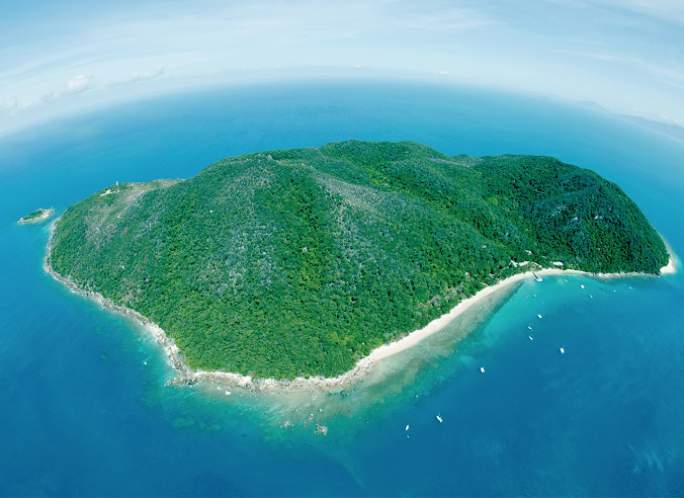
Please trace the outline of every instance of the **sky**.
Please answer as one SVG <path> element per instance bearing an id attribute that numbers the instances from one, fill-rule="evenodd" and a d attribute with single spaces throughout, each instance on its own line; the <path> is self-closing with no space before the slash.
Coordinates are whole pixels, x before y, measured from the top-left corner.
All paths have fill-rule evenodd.
<path id="1" fill-rule="evenodd" d="M 0 135 L 67 114 L 119 101 L 219 85 L 315 78 L 399 78 L 485 86 L 596 104 L 612 111 L 684 127 L 684 0 L 419 0 L 352 0 L 338 1 L 286 0 L 201 0 L 185 1 L 135 0 L 101 1 L 81 0 L 0 0 Z"/>

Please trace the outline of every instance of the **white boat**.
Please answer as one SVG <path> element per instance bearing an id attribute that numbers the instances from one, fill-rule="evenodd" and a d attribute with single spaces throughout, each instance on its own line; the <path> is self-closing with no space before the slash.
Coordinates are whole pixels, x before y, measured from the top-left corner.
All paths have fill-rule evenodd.
<path id="1" fill-rule="evenodd" d="M 537 318 L 540 319 L 544 318 L 543 317 L 543 315 L 539 314 L 537 314 Z"/>
<path id="2" fill-rule="evenodd" d="M 484 367 L 480 367 L 480 373 L 484 374 L 486 371 Z"/>
<path id="3" fill-rule="evenodd" d="M 439 415 L 436 415 L 436 418 L 439 423 L 442 423 L 443 422 L 443 418 Z"/>
<path id="4" fill-rule="evenodd" d="M 528 330 L 532 331 L 533 329 L 534 328 L 530 325 L 527 326 Z"/>
<path id="5" fill-rule="evenodd" d="M 529 340 L 532 341 L 535 339 L 530 335 L 529 337 L 528 335 Z"/>
<path id="6" fill-rule="evenodd" d="M 565 349 L 564 347 L 560 347 L 559 352 L 560 350 L 560 354 L 565 354 Z"/>
<path id="7" fill-rule="evenodd" d="M 405 431 L 409 431 L 410 430 L 410 426 L 408 423 L 405 427 Z"/>

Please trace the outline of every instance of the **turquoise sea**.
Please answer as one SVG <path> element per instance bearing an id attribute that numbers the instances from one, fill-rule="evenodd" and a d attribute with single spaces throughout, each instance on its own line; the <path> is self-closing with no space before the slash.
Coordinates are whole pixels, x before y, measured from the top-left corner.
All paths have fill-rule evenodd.
<path id="1" fill-rule="evenodd" d="M 530 281 L 488 302 L 407 353 L 388 360 L 357 388 L 333 394 L 259 395 L 231 392 L 213 385 L 178 387 L 167 384 L 172 375 L 158 347 L 137 325 L 69 292 L 44 273 L 41 267 L 48 227 L 16 225 L 16 218 L 40 206 L 59 210 L 116 181 L 144 181 L 162 177 L 188 177 L 223 156 L 266 149 L 313 146 L 340 139 L 415 140 L 452 154 L 521 153 L 551 155 L 594 170 L 617 183 L 634 198 L 676 251 L 684 255 L 684 144 L 628 120 L 587 106 L 473 88 L 375 82 L 307 83 L 228 88 L 121 105 L 0 138 L 0 492 L 1 496 L 405 496 L 684 496 L 684 276 L 599 281 L 582 277 L 547 278 L 541 283 Z M 328 436 L 314 433 L 317 423 L 328 427 Z"/>

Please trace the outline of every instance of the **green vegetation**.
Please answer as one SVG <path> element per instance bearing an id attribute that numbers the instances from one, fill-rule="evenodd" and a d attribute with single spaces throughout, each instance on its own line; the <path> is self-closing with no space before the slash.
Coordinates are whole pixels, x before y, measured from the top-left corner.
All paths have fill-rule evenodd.
<path id="1" fill-rule="evenodd" d="M 44 221 L 48 219 L 54 214 L 54 210 L 50 208 L 39 208 L 26 215 L 22 216 L 18 221 L 19 224 L 30 224 L 39 223 Z"/>
<path id="2" fill-rule="evenodd" d="M 483 287 L 516 273 L 563 262 L 565 267 L 595 272 L 637 271 L 655 273 L 669 261 L 666 246 L 636 206 L 618 187 L 593 173 L 546 157 L 518 156 L 482 157 L 450 157 L 415 143 L 369 143 L 352 141 L 305 149 L 253 154 L 219 161 L 189 180 L 117 185 L 69 208 L 56 225 L 51 256 L 52 268 L 81 286 L 137 311 L 159 324 L 177 343 L 191 368 L 231 371 L 263 377 L 290 378 L 299 375 L 334 375 L 344 372 L 375 347 L 422 327 Z"/>

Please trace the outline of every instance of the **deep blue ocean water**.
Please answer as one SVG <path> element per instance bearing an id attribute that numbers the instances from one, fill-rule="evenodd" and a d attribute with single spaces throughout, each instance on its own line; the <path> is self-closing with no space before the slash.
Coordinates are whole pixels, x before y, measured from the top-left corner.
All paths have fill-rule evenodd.
<path id="1" fill-rule="evenodd" d="M 474 89 L 374 82 L 259 86 L 173 96 L 116 107 L 0 138 L 0 496 L 684 496 L 684 276 L 604 282 L 586 278 L 547 278 L 542 283 L 529 282 L 477 310 L 408 353 L 388 361 L 380 378 L 343 394 L 287 397 L 226 394 L 214 386 L 176 387 L 166 384 L 172 374 L 155 344 L 136 325 L 73 294 L 44 274 L 41 265 L 47 234 L 46 226 L 19 227 L 16 218 L 40 206 L 61 209 L 116 181 L 143 181 L 163 177 L 187 177 L 221 157 L 257 150 L 318 145 L 339 139 L 414 139 L 451 154 L 525 153 L 550 155 L 593 169 L 622 186 L 677 251 L 684 254 L 684 144 L 598 110 L 544 99 Z M 314 434 L 316 422 L 329 427 L 328 437 Z M 528 340 L 530 323 L 535 340 Z"/>

